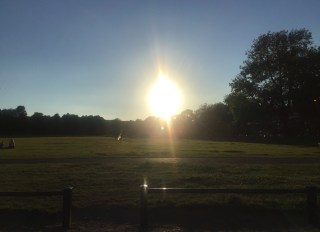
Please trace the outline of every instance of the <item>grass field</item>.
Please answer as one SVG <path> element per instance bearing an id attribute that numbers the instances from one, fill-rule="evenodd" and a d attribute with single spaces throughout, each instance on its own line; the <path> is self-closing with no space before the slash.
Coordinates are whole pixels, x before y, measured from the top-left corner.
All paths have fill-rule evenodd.
<path id="1" fill-rule="evenodd" d="M 68 137 L 52 138 L 16 138 L 16 149 L 0 149 L 0 181 L 1 191 L 42 191 L 61 190 L 67 186 L 74 186 L 74 198 L 73 205 L 76 210 L 109 209 L 121 208 L 134 209 L 139 208 L 139 186 L 145 182 L 151 187 L 237 188 L 298 188 L 310 185 L 320 185 L 320 148 L 314 147 L 226 142 L 182 140 L 171 141 L 156 139 L 128 139 L 118 143 L 114 138 L 98 137 L 82 137 L 78 138 Z M 305 196 L 250 196 L 230 195 L 200 196 L 194 195 L 154 196 L 150 195 L 149 204 L 151 208 L 168 207 L 229 207 L 292 211 L 303 211 L 305 203 Z M 20 199 L 4 197 L 0 199 L 0 211 L 36 211 L 50 213 L 61 209 L 61 198 L 30 199 Z"/>
<path id="2" fill-rule="evenodd" d="M 17 145 L 17 149 L 11 150 L 0 150 L 3 158 L 49 158 L 84 157 L 89 158 L 99 156 L 144 157 L 195 157 L 204 156 L 208 157 L 223 156 L 264 156 L 287 157 L 302 157 L 300 156 L 316 157 L 320 156 L 320 147 L 302 146 L 278 145 L 250 143 L 228 142 L 221 142 L 198 140 L 175 140 L 173 143 L 165 139 L 129 139 L 119 142 L 115 138 L 99 137 L 42 137 L 40 138 L 19 138 L 15 139 Z"/>

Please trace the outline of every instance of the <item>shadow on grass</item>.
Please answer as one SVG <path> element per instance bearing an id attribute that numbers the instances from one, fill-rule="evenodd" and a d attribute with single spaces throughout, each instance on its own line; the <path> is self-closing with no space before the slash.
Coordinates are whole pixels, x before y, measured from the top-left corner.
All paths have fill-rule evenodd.
<path id="1" fill-rule="evenodd" d="M 305 215 L 300 211 L 285 211 L 249 208 L 228 208 L 224 207 L 208 208 L 203 208 L 190 207 L 186 208 L 175 208 L 149 209 L 149 227 L 154 229 L 155 231 L 162 226 L 165 225 L 169 228 L 176 228 L 176 226 L 180 227 L 184 231 L 263 231 L 292 231 L 304 229 L 310 229 L 314 228 L 308 222 Z"/>
<path id="2" fill-rule="evenodd" d="M 127 226 L 125 231 L 318 231 L 319 227 L 315 227 L 309 224 L 304 210 L 286 210 L 288 211 L 248 207 L 230 207 L 226 206 L 210 207 L 168 207 L 157 207 L 148 209 L 148 226 L 146 230 L 141 230 L 140 225 L 140 210 L 136 208 L 105 208 L 93 207 L 77 210 L 76 217 L 74 223 L 80 222 L 90 224 L 94 226 L 94 221 L 99 222 L 103 221 L 106 227 L 102 231 L 113 231 L 112 226 L 115 230 L 119 230 L 120 226 Z M 93 228 L 90 229 L 93 231 L 101 231 Z"/>
<path id="3" fill-rule="evenodd" d="M 233 207 L 229 206 L 202 207 L 196 206 L 175 207 L 167 206 L 165 207 L 156 207 L 148 209 L 148 226 L 146 231 L 240 231 L 318 231 L 319 227 L 311 226 L 308 221 L 304 210 L 275 210 L 260 208 L 237 206 Z M 75 208 L 73 211 L 71 228 L 68 232 L 83 231 L 99 232 L 106 231 L 142 231 L 140 227 L 140 208 L 128 208 L 120 207 L 108 208 L 96 206 L 84 208 Z M 0 232 L 23 231 L 37 231 L 60 232 L 65 231 L 62 227 L 61 213 L 45 213 L 37 211 L 26 211 L 0 210 Z"/>
<path id="4" fill-rule="evenodd" d="M 59 232 L 66 231 L 62 227 L 62 213 L 48 213 L 37 211 L 20 210 L 0 209 L 0 232 L 13 231 L 24 231 L 28 232 L 41 231 L 55 232 Z"/>

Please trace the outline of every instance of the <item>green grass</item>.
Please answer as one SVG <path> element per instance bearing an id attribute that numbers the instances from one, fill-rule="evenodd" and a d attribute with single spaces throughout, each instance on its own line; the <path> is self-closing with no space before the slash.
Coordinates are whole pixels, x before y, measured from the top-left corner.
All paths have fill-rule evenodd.
<path id="1" fill-rule="evenodd" d="M 2 158 L 55 158 L 78 157 L 113 156 L 138 157 L 211 157 L 220 156 L 218 157 L 260 156 L 289 157 L 302 157 L 300 156 L 316 157 L 320 156 L 320 147 L 264 144 L 232 142 L 221 142 L 197 140 L 178 140 L 172 141 L 165 139 L 127 139 L 119 143 L 115 138 L 97 137 L 42 137 L 40 138 L 19 138 L 15 139 L 17 148 L 13 150 L 2 149 L 0 152 Z"/>
<path id="2" fill-rule="evenodd" d="M 17 147 L 13 150 L 5 149 L 0 150 L 0 161 L 2 160 L 0 171 L 0 191 L 42 191 L 61 190 L 67 186 L 74 186 L 74 207 L 81 208 L 96 206 L 103 207 L 139 207 L 139 186 L 145 181 L 152 187 L 233 188 L 300 188 L 311 184 L 320 185 L 320 163 L 308 164 L 264 164 L 216 163 L 212 160 L 200 162 L 168 162 L 162 161 L 156 162 L 146 159 L 107 159 L 107 157 L 181 157 L 281 157 L 294 158 L 305 157 L 320 158 L 320 149 L 316 147 L 310 147 L 279 145 L 253 144 L 248 143 L 180 140 L 172 142 L 165 140 L 129 139 L 119 142 L 112 138 L 98 137 L 58 138 L 19 138 L 15 139 Z M 255 196 L 225 195 L 207 196 L 187 195 L 161 196 L 150 196 L 150 206 L 167 205 L 173 206 L 226 204 L 231 205 L 254 205 L 258 207 L 301 208 L 305 201 L 305 196 L 282 197 L 268 196 Z M 39 200 L 29 198 L 23 199 L 1 197 L 0 202 L 0 209 L 19 209 L 53 211 L 61 208 L 61 200 L 57 198 Z M 17 159 L 15 163 L 7 163 L 3 161 Z"/>

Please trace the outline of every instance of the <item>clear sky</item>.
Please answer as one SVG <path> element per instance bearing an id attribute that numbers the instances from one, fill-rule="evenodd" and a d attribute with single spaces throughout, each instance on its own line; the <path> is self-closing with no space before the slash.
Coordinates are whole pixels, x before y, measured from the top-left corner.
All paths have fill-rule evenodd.
<path id="1" fill-rule="evenodd" d="M 312 32 L 314 43 L 320 46 L 320 0 L 314 0 L 205 0 L 195 1 L 179 0 L 140 1 L 128 0 L 47 0 L 0 0 L 0 108 L 15 108 L 19 105 L 25 106 L 29 116 L 36 112 L 40 112 L 49 115 L 70 113 L 80 115 L 99 115 L 107 119 L 119 118 L 125 120 L 143 119 L 152 114 L 148 107 L 146 97 L 150 88 L 157 78 L 160 68 L 176 83 L 182 94 L 181 111 L 187 109 L 195 110 L 203 103 L 211 104 L 223 101 L 225 95 L 230 93 L 229 83 L 239 72 L 239 67 L 246 58 L 245 53 L 251 47 L 253 40 L 263 33 L 285 30 L 306 28 Z"/>

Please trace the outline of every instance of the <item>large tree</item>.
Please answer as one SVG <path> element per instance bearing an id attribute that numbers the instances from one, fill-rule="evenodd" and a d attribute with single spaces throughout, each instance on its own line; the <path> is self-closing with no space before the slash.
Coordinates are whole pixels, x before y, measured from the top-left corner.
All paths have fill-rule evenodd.
<path id="1" fill-rule="evenodd" d="M 290 117 L 295 114 L 302 120 L 310 121 L 311 118 L 315 118 L 315 113 L 312 105 L 315 101 L 315 99 L 319 99 L 320 87 L 319 49 L 313 45 L 311 32 L 305 29 L 298 30 L 271 32 L 261 35 L 255 39 L 251 48 L 246 54 L 247 58 L 244 62 L 240 72 L 234 80 L 230 83 L 231 89 L 231 93 L 226 99 L 226 103 L 230 103 L 233 108 L 241 108 L 241 104 L 245 106 L 252 105 L 256 108 L 254 110 L 258 118 L 254 120 L 258 122 L 260 117 L 260 124 L 264 122 L 275 122 L 280 132 L 286 135 L 290 134 L 289 125 Z M 242 108 L 239 112 L 243 111 L 248 109 Z M 249 117 L 247 122 L 253 119 Z M 236 114 L 235 118 L 241 117 Z M 257 113 L 257 105 L 259 113 Z"/>
<path id="2" fill-rule="evenodd" d="M 231 133 L 231 127 L 232 117 L 228 107 L 222 103 L 218 103 L 214 104 L 203 104 L 196 110 L 195 115 L 195 121 L 197 133 L 197 136 L 201 138 L 206 138 L 225 139 L 230 137 Z"/>

